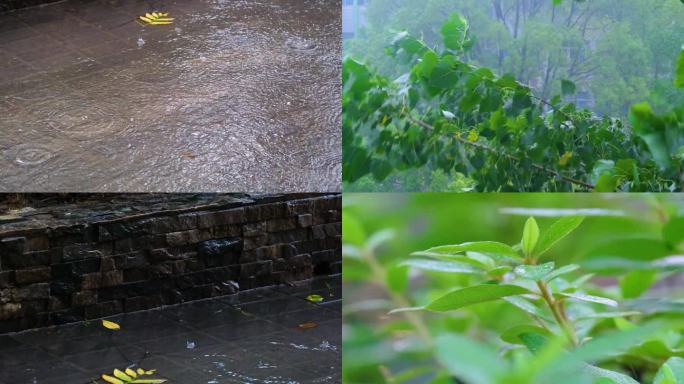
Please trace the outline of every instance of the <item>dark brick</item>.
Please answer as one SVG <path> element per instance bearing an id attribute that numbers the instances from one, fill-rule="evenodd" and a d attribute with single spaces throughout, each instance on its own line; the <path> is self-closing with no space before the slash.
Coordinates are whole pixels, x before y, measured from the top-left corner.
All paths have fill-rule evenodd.
<path id="1" fill-rule="evenodd" d="M 22 308 L 22 303 L 9 303 L 1 304 L 0 302 L 0 321 L 11 319 L 15 319 L 21 317 L 23 313 Z"/>
<path id="2" fill-rule="evenodd" d="M 98 250 L 94 249 L 94 244 L 72 244 L 74 245 L 63 246 L 63 261 L 70 261 L 81 260 L 86 258 L 97 257 L 102 257 L 102 253 Z"/>
<path id="3" fill-rule="evenodd" d="M 147 269 L 142 269 L 135 268 L 131 269 L 123 270 L 123 278 L 125 283 L 140 281 L 148 279 L 149 274 Z"/>
<path id="4" fill-rule="evenodd" d="M 35 252 L 30 252 L 22 254 L 5 253 L 1 255 L 3 269 L 7 270 L 11 268 L 23 268 L 49 265 L 51 260 L 51 251 L 37 251 Z"/>
<path id="5" fill-rule="evenodd" d="M 313 217 L 311 214 L 307 213 L 308 214 L 301 214 L 297 216 L 297 221 L 300 227 L 305 228 L 311 227 L 313 223 Z"/>
<path id="6" fill-rule="evenodd" d="M 167 243 L 171 246 L 180 246 L 190 244 L 198 243 L 201 239 L 201 235 L 199 230 L 191 230 L 187 231 L 184 231 L 168 233 L 166 236 Z"/>
<path id="7" fill-rule="evenodd" d="M 46 283 L 38 283 L 18 288 L 11 288 L 7 290 L 7 292 L 10 301 L 15 302 L 21 302 L 27 300 L 44 299 L 48 299 L 50 295 L 50 284 Z"/>
<path id="8" fill-rule="evenodd" d="M 205 241 L 199 244 L 197 254 L 199 259 L 208 267 L 214 267 L 222 265 L 228 265 L 237 263 L 239 258 L 240 252 L 242 248 L 242 241 L 238 238 L 231 238 L 227 239 Z"/>
<path id="9" fill-rule="evenodd" d="M 9 287 L 14 284 L 14 271 L 2 271 L 4 272 L 0 272 L 0 289 Z"/>
<path id="10" fill-rule="evenodd" d="M 144 253 L 139 251 L 137 252 L 133 252 L 122 255 L 122 263 L 121 268 L 123 269 L 136 268 L 140 268 L 145 266 L 149 264 Z"/>
<path id="11" fill-rule="evenodd" d="M 39 282 L 45 282 L 50 280 L 51 274 L 51 267 L 36 267 L 38 268 L 23 269 L 15 271 L 15 280 L 17 284 L 27 284 Z"/>
<path id="12" fill-rule="evenodd" d="M 98 297 L 96 291 L 88 290 L 83 291 L 72 294 L 71 298 L 71 302 L 73 306 L 77 307 L 81 307 L 93 305 L 97 303 Z"/>

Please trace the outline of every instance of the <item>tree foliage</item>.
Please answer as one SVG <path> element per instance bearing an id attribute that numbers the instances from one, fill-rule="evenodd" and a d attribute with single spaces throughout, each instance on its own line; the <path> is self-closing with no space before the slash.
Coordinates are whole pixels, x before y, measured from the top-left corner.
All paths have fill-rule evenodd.
<path id="1" fill-rule="evenodd" d="M 645 102 L 631 106 L 629 116 L 633 129 L 621 119 L 597 116 L 590 111 L 577 109 L 573 103 L 562 102 L 576 91 L 576 83 L 566 79 L 559 81 L 558 94 L 547 100 L 536 95 L 530 87 L 521 83 L 511 74 L 497 75 L 490 69 L 473 65 L 466 60 L 477 39 L 471 34 L 468 19 L 454 12 L 440 29 L 441 44 L 434 47 L 404 31 L 396 34 L 385 52 L 407 71 L 394 79 L 353 58 L 345 58 L 343 65 L 343 179 L 350 183 L 369 175 L 380 181 L 398 171 L 426 166 L 443 170 L 446 174 L 461 173 L 473 179 L 479 191 L 681 191 L 683 184 L 681 166 L 684 159 L 684 106 L 659 115 Z M 684 59 L 679 59 L 674 84 L 684 84 Z"/>

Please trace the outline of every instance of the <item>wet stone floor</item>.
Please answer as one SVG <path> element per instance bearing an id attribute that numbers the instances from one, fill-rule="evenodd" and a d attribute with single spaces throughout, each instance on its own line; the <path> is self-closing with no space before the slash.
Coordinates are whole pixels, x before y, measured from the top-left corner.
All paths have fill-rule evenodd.
<path id="1" fill-rule="evenodd" d="M 0 14 L 0 191 L 88 191 L 92 192 L 201 191 L 339 191 L 341 174 L 341 0 L 66 0 L 59 3 Z M 171 25 L 143 25 L 137 17 L 156 10 L 166 12 L 175 19 Z"/>
<path id="2" fill-rule="evenodd" d="M 103 373 L 111 373 L 116 368 L 123 370 L 128 366 L 157 370 L 155 378 L 166 378 L 169 383 L 196 384 L 244 383 L 263 384 L 341 383 L 341 277 L 333 276 L 295 286 L 268 288 L 244 292 L 236 296 L 193 302 L 157 310 L 133 313 L 107 318 L 121 325 L 119 331 L 107 331 L 99 320 L 0 336 L 0 383 L 81 384 L 103 383 L 97 378 Z M 321 295 L 325 300 L 316 305 L 305 298 L 313 293 Z"/>

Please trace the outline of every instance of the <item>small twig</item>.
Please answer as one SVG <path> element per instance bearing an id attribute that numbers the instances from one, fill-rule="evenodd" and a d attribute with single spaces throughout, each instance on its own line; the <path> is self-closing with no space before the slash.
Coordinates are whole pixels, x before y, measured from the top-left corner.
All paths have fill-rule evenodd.
<path id="1" fill-rule="evenodd" d="M 489 152 L 496 153 L 508 159 L 519 163 L 523 160 L 518 157 L 511 155 L 501 151 L 480 143 L 469 141 L 457 136 L 454 138 L 461 143 L 467 145 Z M 550 169 L 538 164 L 532 163 L 531 167 L 549 174 L 553 176 L 558 177 L 565 181 L 582 186 L 589 189 L 595 189 L 594 185 L 580 180 L 565 176 L 554 170 Z M 427 123 L 407 115 L 407 118 L 413 123 L 427 129 L 434 130 L 434 127 Z"/>
<path id="2" fill-rule="evenodd" d="M 544 282 L 540 281 L 536 283 L 540 290 L 542 297 L 547 304 L 557 322 L 568 338 L 571 343 L 575 346 L 580 345 L 574 329 L 568 320 L 564 310 L 559 302 L 553 298 Z"/>

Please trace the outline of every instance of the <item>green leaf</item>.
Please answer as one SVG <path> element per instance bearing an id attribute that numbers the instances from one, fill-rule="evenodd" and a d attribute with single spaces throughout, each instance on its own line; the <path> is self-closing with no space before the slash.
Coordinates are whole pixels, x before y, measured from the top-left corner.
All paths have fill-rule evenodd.
<path id="1" fill-rule="evenodd" d="M 565 216 L 552 224 L 542 235 L 537 247 L 536 255 L 539 256 L 549 250 L 552 246 L 575 230 L 584 220 L 584 216 Z"/>
<path id="2" fill-rule="evenodd" d="M 638 384 L 640 383 L 629 376 L 622 373 L 617 372 L 613 371 L 590 365 L 585 365 L 585 372 L 587 372 L 597 380 L 593 384 Z"/>
<path id="3" fill-rule="evenodd" d="M 343 242 L 354 245 L 359 246 L 363 246 L 366 239 L 366 235 L 364 230 L 360 222 L 352 215 L 347 212 L 343 212 L 342 217 L 342 228 Z"/>
<path id="4" fill-rule="evenodd" d="M 567 96 L 575 94 L 576 90 L 576 86 L 574 82 L 567 80 L 563 79 L 562 81 L 561 79 L 561 85 L 562 95 Z"/>
<path id="5" fill-rule="evenodd" d="M 651 322 L 626 330 L 619 330 L 609 331 L 597 336 L 583 344 L 572 352 L 568 357 L 575 358 L 581 361 L 596 361 L 605 358 L 619 355 L 623 353 L 633 346 L 638 344 L 649 337 L 659 332 L 665 324 L 664 322 Z"/>
<path id="6" fill-rule="evenodd" d="M 648 315 L 657 313 L 666 314 L 678 314 L 676 315 L 684 314 L 684 301 L 675 301 L 666 299 L 650 298 L 643 298 L 639 299 L 635 299 L 621 302 L 622 309 L 633 310 L 641 312 Z"/>
<path id="7" fill-rule="evenodd" d="M 535 281 L 539 281 L 552 272 L 555 266 L 555 262 L 549 262 L 544 264 L 538 265 L 520 265 L 515 268 L 514 271 L 516 274 L 524 278 Z"/>
<path id="8" fill-rule="evenodd" d="M 527 256 L 531 256 L 534 250 L 536 245 L 539 238 L 539 228 L 534 217 L 530 217 L 526 222 L 523 231 L 522 243 L 522 247 L 523 253 Z"/>
<path id="9" fill-rule="evenodd" d="M 684 358 L 678 357 L 671 357 L 661 366 L 657 373 L 653 383 L 656 384 L 680 384 L 684 383 Z"/>
<path id="10" fill-rule="evenodd" d="M 669 220 L 664 226 L 662 230 L 662 234 L 665 241 L 672 247 L 676 247 L 681 244 L 684 240 L 684 215 L 679 217 L 675 217 Z"/>
<path id="11" fill-rule="evenodd" d="M 420 269 L 439 272 L 475 274 L 482 274 L 483 270 L 469 264 L 451 261 L 420 259 L 411 259 L 400 263 L 403 265 Z"/>
<path id="12" fill-rule="evenodd" d="M 558 277 L 564 274 L 566 274 L 574 271 L 578 269 L 579 269 L 579 265 L 574 264 L 571 264 L 564 266 L 553 271 L 544 277 L 544 281 L 549 282 Z"/>
<path id="13" fill-rule="evenodd" d="M 489 241 L 482 241 L 480 242 L 469 242 L 456 245 L 449 245 L 434 247 L 427 250 L 424 252 L 443 254 L 456 254 L 466 252 L 477 252 L 487 254 L 499 255 L 515 257 L 519 257 L 518 253 L 510 246 L 502 243 Z"/>
<path id="14" fill-rule="evenodd" d="M 443 25 L 441 29 L 441 33 L 444 39 L 444 44 L 446 48 L 456 51 L 459 51 L 463 49 L 466 42 L 469 26 L 467 20 L 457 13 L 451 13 L 447 21 Z"/>
<path id="15" fill-rule="evenodd" d="M 582 301 L 591 302 L 605 305 L 613 307 L 617 307 L 618 303 L 614 300 L 607 298 L 590 295 L 585 294 L 578 292 L 570 293 L 560 292 L 559 295 Z"/>
<path id="16" fill-rule="evenodd" d="M 671 348 L 662 338 L 656 338 L 643 342 L 642 344 L 630 349 L 629 353 L 632 355 L 641 356 L 659 360 L 665 360 L 671 357 L 684 357 L 684 349 Z M 679 333 L 672 331 L 676 334 L 675 338 L 675 342 L 680 339 Z"/>
<path id="17" fill-rule="evenodd" d="M 509 296 L 502 299 L 523 311 L 529 314 L 547 321 L 553 321 L 550 313 L 546 313 L 543 309 L 539 308 L 522 297 L 518 296 Z"/>
<path id="18" fill-rule="evenodd" d="M 684 47 L 678 55 L 676 62 L 676 66 L 674 79 L 674 83 L 676 87 L 680 88 L 684 88 Z"/>
<path id="19" fill-rule="evenodd" d="M 476 341 L 470 338 L 454 334 L 447 334 L 437 338 L 435 347 L 437 360 L 445 367 L 449 370 L 452 375 L 470 384 L 493 384 L 497 382 L 497 377 L 503 376 L 510 369 L 507 362 L 499 357 L 498 352 L 487 345 Z"/>
<path id="20" fill-rule="evenodd" d="M 546 342 L 547 338 L 554 337 L 552 333 L 542 327 L 530 325 L 518 325 L 507 330 L 500 335 L 501 339 L 512 344 L 516 344 L 525 345 L 531 352 L 536 353 Z"/>
<path id="21" fill-rule="evenodd" d="M 660 167 L 665 168 L 669 165 L 671 159 L 666 138 L 664 134 L 666 128 L 663 120 L 654 113 L 651 107 L 647 102 L 643 102 L 632 105 L 629 112 L 629 119 L 633 126 L 635 133 L 645 141 L 654 159 Z"/>
<path id="22" fill-rule="evenodd" d="M 622 294 L 622 297 L 627 299 L 636 298 L 648 290 L 655 281 L 657 274 L 653 271 L 635 270 L 629 272 L 619 280 L 620 289 Z"/>
<path id="23" fill-rule="evenodd" d="M 493 268 L 487 271 L 487 275 L 492 276 L 502 276 L 504 275 L 512 269 L 510 266 L 501 266 L 499 267 Z"/>
<path id="24" fill-rule="evenodd" d="M 625 312 L 600 312 L 592 314 L 584 315 L 576 317 L 574 320 L 578 321 L 581 320 L 594 319 L 617 318 L 639 315 L 641 314 L 641 312 L 633 311 L 629 311 Z"/>
<path id="25" fill-rule="evenodd" d="M 509 296 L 514 296 L 529 293 L 531 292 L 525 288 L 514 285 L 499 285 L 483 284 L 468 287 L 452 291 L 428 304 L 424 308 L 431 311 L 441 312 L 455 310 L 471 305 L 494 300 Z"/>

